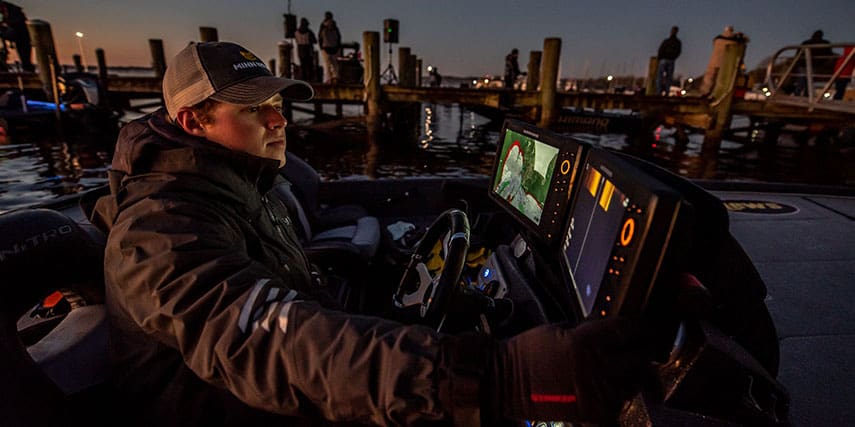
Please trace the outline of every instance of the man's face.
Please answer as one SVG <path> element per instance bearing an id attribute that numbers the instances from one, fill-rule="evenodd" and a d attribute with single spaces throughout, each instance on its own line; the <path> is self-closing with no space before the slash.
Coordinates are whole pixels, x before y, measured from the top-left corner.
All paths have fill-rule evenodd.
<path id="1" fill-rule="evenodd" d="M 245 106 L 222 102 L 218 103 L 210 114 L 211 121 L 201 124 L 207 139 L 236 151 L 242 152 L 269 159 L 279 160 L 280 166 L 284 166 L 286 159 L 285 154 L 286 150 L 285 129 L 287 122 L 281 113 L 282 109 L 282 97 L 277 94 L 257 105 Z"/>

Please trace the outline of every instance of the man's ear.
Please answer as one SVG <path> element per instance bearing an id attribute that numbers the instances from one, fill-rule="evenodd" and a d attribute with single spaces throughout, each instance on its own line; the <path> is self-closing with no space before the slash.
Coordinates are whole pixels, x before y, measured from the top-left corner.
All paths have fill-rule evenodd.
<path id="1" fill-rule="evenodd" d="M 205 130 L 201 122 L 197 118 L 194 112 L 189 109 L 180 109 L 176 116 L 175 122 L 187 133 L 196 136 L 205 137 Z"/>

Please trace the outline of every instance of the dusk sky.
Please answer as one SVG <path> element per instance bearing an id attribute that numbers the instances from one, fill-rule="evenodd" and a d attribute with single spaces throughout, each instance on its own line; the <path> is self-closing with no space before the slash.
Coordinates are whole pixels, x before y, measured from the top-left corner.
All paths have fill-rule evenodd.
<path id="1" fill-rule="evenodd" d="M 524 68 L 531 50 L 542 50 L 544 37 L 560 37 L 562 41 L 560 76 L 569 78 L 610 74 L 646 74 L 647 63 L 672 25 L 679 25 L 684 54 L 676 61 L 676 74 L 686 76 L 702 74 L 711 53 L 711 41 L 728 23 L 750 38 L 745 60 L 750 69 L 785 45 L 798 44 L 820 28 L 831 42 L 855 42 L 855 0 L 816 0 L 812 1 L 770 0 L 671 1 L 617 0 L 578 1 L 538 0 L 514 1 L 420 0 L 292 0 L 290 13 L 307 18 L 316 33 L 325 10 L 333 11 L 344 41 L 362 42 L 363 31 L 381 31 L 384 18 L 400 20 L 400 44 L 394 46 L 396 68 L 398 46 L 409 47 L 426 65 L 436 65 L 442 74 L 458 76 L 501 75 L 505 56 L 514 46 L 520 50 L 520 66 Z M 202 0 L 17 0 L 30 19 L 43 19 L 51 24 L 61 62 L 71 64 L 71 55 L 80 52 L 75 32 L 83 32 L 84 61 L 93 65 L 95 61 L 94 48 L 104 48 L 109 65 L 151 66 L 147 39 L 162 38 L 168 60 L 189 41 L 198 39 L 199 26 L 216 26 L 220 39 L 239 42 L 265 60 L 278 56 L 276 46 L 283 36 L 283 17 L 289 2 L 285 0 L 206 1 Z M 381 45 L 385 67 L 387 45 Z"/>

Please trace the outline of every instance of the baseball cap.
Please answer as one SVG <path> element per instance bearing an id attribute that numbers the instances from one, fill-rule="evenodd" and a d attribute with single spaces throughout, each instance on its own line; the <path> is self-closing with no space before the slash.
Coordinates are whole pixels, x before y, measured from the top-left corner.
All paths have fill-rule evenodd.
<path id="1" fill-rule="evenodd" d="M 281 93 L 283 98 L 299 101 L 306 101 L 313 97 L 313 88 L 303 81 L 284 78 L 274 76 L 263 61 L 242 46 L 229 42 L 192 42 L 175 56 L 172 63 L 166 70 L 163 80 L 163 90 L 164 102 L 170 117 L 174 119 L 181 108 L 194 105 L 209 98 L 219 101 L 242 105 L 253 105 L 264 101 L 277 93 Z"/>

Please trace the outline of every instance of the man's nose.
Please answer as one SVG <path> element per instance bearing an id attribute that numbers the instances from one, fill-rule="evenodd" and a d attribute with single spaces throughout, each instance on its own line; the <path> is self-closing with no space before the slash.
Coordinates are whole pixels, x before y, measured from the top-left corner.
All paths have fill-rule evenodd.
<path id="1" fill-rule="evenodd" d="M 269 129 L 274 130 L 279 128 L 283 128 L 287 125 L 287 121 L 284 117 L 281 111 L 273 107 L 270 107 L 266 109 L 268 114 L 264 117 L 267 121 L 267 125 Z"/>

